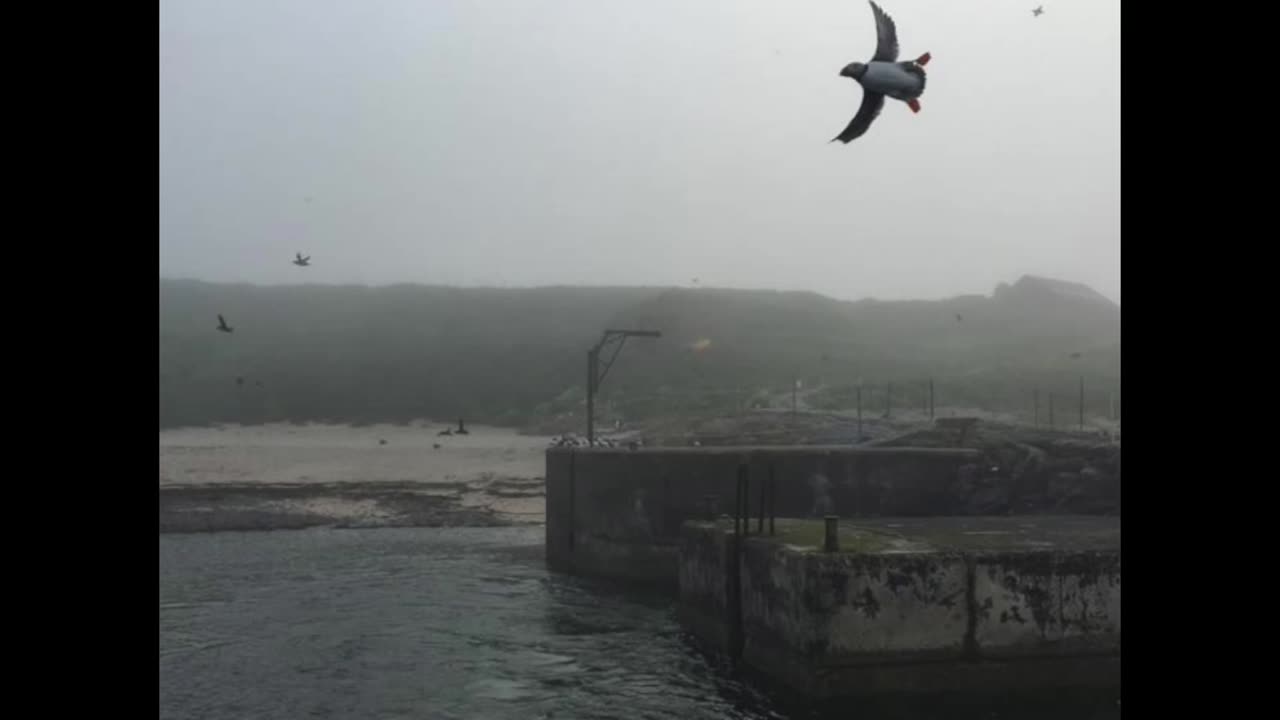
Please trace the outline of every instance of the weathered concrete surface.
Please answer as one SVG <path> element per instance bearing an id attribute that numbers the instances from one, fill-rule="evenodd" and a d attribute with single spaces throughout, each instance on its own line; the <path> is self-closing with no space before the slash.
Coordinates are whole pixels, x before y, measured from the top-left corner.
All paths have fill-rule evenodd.
<path id="1" fill-rule="evenodd" d="M 1118 551 L 1050 551 L 1030 553 L 982 553 L 974 557 L 974 596 L 977 613 L 973 632 L 977 652 L 984 657 L 1008 657 L 1049 652 L 1119 652 L 1121 631 L 1120 594 L 1121 558 Z"/>
<path id="2" fill-rule="evenodd" d="M 732 549 L 734 540 L 731 529 L 706 523 L 682 534 L 678 567 L 678 581 L 680 601 L 676 609 L 681 623 L 696 636 L 716 648 L 728 648 L 733 640 L 730 610 Z"/>
<path id="3" fill-rule="evenodd" d="M 742 662 L 817 698 L 854 692 L 938 689 L 1119 686 L 1120 639 L 1120 551 L 1118 518 L 1000 518 L 887 519 L 842 524 L 842 553 L 819 553 L 803 521 L 780 522 L 778 537 L 745 536 L 736 578 L 732 578 L 732 524 L 692 523 L 685 527 L 680 570 L 681 616 L 696 618 L 690 629 L 707 641 L 725 648 L 724 640 L 739 632 Z M 736 616 L 732 604 L 735 581 L 742 608 Z"/>
<path id="4" fill-rule="evenodd" d="M 976 450 L 802 446 L 771 447 L 627 449 L 548 449 L 546 456 L 547 564 L 555 570 L 645 581 L 676 588 L 680 529 L 686 521 L 705 518 L 705 497 L 717 495 L 721 512 L 732 512 L 738 466 L 745 462 L 749 468 L 748 504 L 753 514 L 759 514 L 762 490 L 771 470 L 776 481 L 776 508 L 779 515 L 806 517 L 835 513 L 843 516 L 926 515 L 949 507 L 950 488 L 957 482 L 959 466 L 979 458 Z"/>

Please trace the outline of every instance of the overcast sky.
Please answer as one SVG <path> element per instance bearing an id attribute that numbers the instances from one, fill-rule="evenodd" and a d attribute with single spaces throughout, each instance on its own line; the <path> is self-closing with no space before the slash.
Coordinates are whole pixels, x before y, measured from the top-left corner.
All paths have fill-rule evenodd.
<path id="1" fill-rule="evenodd" d="M 828 143 L 857 111 L 862 89 L 837 73 L 847 62 L 869 60 L 875 45 L 874 17 L 863 0 L 160 0 L 159 267 L 161 276 L 262 283 L 420 283 L 499 286 L 678 284 L 812 290 L 840 298 L 933 298 L 989 290 L 1026 272 L 1082 282 L 1120 300 L 1120 0 L 1044 1 L 1045 15 L 1032 18 L 1036 0 L 882 0 L 897 25 L 903 60 L 932 52 L 920 115 L 891 99 L 868 134 L 850 144 Z M 310 269 L 289 264 L 295 250 L 314 256 Z"/>

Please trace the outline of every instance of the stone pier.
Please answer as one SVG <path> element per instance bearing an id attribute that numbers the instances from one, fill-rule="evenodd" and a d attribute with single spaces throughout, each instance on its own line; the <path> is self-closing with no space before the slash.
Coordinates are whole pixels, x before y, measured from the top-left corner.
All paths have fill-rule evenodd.
<path id="1" fill-rule="evenodd" d="M 751 667 L 813 698 L 900 692 L 998 692 L 1010 690 L 1120 687 L 1120 518 L 1042 516 L 1038 517 L 871 519 L 841 522 L 838 552 L 822 552 L 822 520 L 779 520 L 777 535 L 735 535 L 732 522 L 690 522 L 684 525 L 679 555 L 680 617 L 697 636 Z"/>

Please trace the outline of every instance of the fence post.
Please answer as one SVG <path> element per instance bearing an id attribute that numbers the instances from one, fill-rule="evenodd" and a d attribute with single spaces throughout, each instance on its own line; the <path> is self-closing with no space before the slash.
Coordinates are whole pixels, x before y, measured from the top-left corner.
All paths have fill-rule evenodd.
<path id="1" fill-rule="evenodd" d="M 760 486 L 760 495 L 759 510 L 757 528 L 757 535 L 763 535 L 766 510 L 767 490 L 767 484 L 763 481 Z"/>
<path id="2" fill-rule="evenodd" d="M 857 387 L 856 395 L 857 407 L 857 442 L 861 443 L 863 436 L 862 402 L 862 385 L 860 382 Z"/>
<path id="3" fill-rule="evenodd" d="M 1081 375 L 1079 382 L 1079 422 L 1080 430 L 1084 432 L 1085 426 L 1085 396 L 1084 379 Z"/>
<path id="4" fill-rule="evenodd" d="M 768 470 L 769 496 L 769 535 L 773 537 L 776 533 L 775 525 L 776 515 L 776 481 L 774 464 L 770 462 Z"/>
<path id="5" fill-rule="evenodd" d="M 737 506 L 735 510 L 735 534 L 749 535 L 749 502 L 748 493 L 749 489 L 748 472 L 748 467 L 745 463 L 741 463 L 738 468 L 738 475 Z"/>

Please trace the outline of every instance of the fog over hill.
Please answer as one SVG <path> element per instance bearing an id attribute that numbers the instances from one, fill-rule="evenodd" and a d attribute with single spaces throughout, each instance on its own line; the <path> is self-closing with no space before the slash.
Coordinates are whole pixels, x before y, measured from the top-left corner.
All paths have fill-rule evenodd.
<path id="1" fill-rule="evenodd" d="M 160 427 L 228 422 L 312 421 L 369 422 L 464 416 L 470 420 L 518 425 L 536 419 L 576 412 L 581 405 L 586 352 L 606 326 L 661 330 L 662 339 L 629 341 L 601 391 L 604 412 L 634 420 L 665 413 L 712 413 L 740 407 L 746 398 L 785 391 L 798 378 L 809 388 L 825 388 L 828 406 L 859 380 L 877 387 L 892 381 L 903 388 L 904 401 L 933 377 L 942 403 L 1017 406 L 1033 387 L 1072 394 L 1080 380 L 1118 396 L 1120 376 L 1120 306 L 1083 285 L 1027 275 L 988 294 L 933 301 L 840 301 L 812 293 L 704 288 L 559 287 L 500 289 L 400 285 L 383 287 L 306 285 L 256 286 L 160 279 Z M 215 331 L 220 313 L 235 330 L 229 334 Z M 1105 410 L 1105 394 L 1090 399 Z"/>

